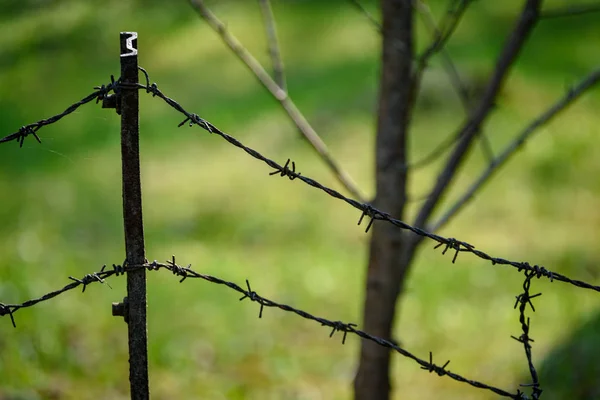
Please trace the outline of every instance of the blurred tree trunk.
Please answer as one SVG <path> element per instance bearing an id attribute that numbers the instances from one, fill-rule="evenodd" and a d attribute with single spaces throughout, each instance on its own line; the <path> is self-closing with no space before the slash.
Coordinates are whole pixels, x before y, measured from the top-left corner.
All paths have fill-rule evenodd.
<path id="1" fill-rule="evenodd" d="M 376 145 L 376 188 L 375 207 L 404 220 L 407 196 L 408 162 L 407 158 L 408 130 L 420 74 L 413 73 L 414 57 L 413 0 L 382 0 L 382 17 L 383 53 L 379 103 L 379 114 Z M 391 334 L 396 313 L 396 301 L 401 292 L 408 271 L 422 237 L 417 237 L 390 224 L 375 222 L 371 239 L 363 319 L 364 330 L 393 342 Z M 489 79 L 483 92 L 456 136 L 456 143 L 426 201 L 420 209 L 413 225 L 425 229 L 429 219 L 442 198 L 464 160 L 491 111 L 508 74 L 539 18 L 542 0 L 526 0 L 522 10 L 498 58 L 494 71 Z M 391 351 L 374 343 L 363 340 L 361 344 L 360 364 L 354 382 L 355 400 L 388 400 L 391 388 L 389 373 Z"/>
<path id="2" fill-rule="evenodd" d="M 352 2 L 380 31 L 383 39 L 376 149 L 376 195 L 372 205 L 399 219 L 406 220 L 407 184 L 409 178 L 408 157 L 408 133 L 416 96 L 425 70 L 431 57 L 444 51 L 444 47 L 455 31 L 463 15 L 473 0 L 448 0 L 446 12 L 437 24 L 424 0 L 381 0 L 382 25 L 362 7 L 359 1 Z M 425 165 L 443 156 L 446 150 L 450 152 L 431 189 L 417 213 L 412 226 L 434 232 L 454 217 L 501 165 L 517 151 L 534 130 L 546 123 L 600 78 L 597 72 L 593 73 L 562 99 L 539 116 L 499 154 L 494 154 L 483 129 L 509 73 L 540 17 L 543 0 L 522 0 L 522 8 L 499 53 L 493 70 L 480 93 L 475 96 L 467 90 L 449 56 L 442 53 L 445 67 L 451 82 L 465 106 L 466 118 L 450 138 L 420 160 L 413 163 L 412 168 Z M 366 332 L 393 342 L 392 333 L 397 302 L 416 252 L 424 238 L 386 223 L 375 222 L 371 239 L 362 327 Z M 282 87 L 284 80 L 273 15 L 268 0 L 260 0 L 271 50 L 273 67 L 279 77 L 279 83 L 275 82 L 260 64 L 227 29 L 206 6 L 202 0 L 190 0 L 198 12 L 221 37 L 227 45 L 280 103 L 293 121 L 348 192 L 361 199 L 360 192 L 331 156 L 325 144 L 296 107 Z M 390 350 L 364 339 L 361 343 L 360 363 L 354 382 L 356 400 L 388 400 L 390 395 Z M 431 221 L 433 213 L 439 206 L 477 139 L 481 141 L 483 150 L 488 159 L 488 166 L 466 192 L 435 221 Z M 415 58 L 414 19 L 418 9 L 432 35 L 431 43 Z M 551 17 L 579 14 L 582 10 L 563 7 L 547 13 Z M 594 9 L 584 8 L 583 13 Z"/>
<path id="3" fill-rule="evenodd" d="M 382 26 L 383 44 L 383 53 L 379 100 L 378 124 L 376 146 L 376 194 L 374 206 L 388 212 L 398 218 L 403 218 L 406 201 L 408 129 L 412 107 L 413 19 L 414 11 L 410 0 L 381 0 L 383 22 Z M 371 241 L 363 319 L 364 331 L 389 340 L 395 314 L 396 302 L 407 267 L 412 259 L 412 251 L 404 251 L 411 248 L 404 231 L 390 224 L 375 222 Z M 362 340 L 360 363 L 354 383 L 355 396 L 356 400 L 377 399 L 388 399 L 390 390 L 389 371 L 390 351 L 372 342 Z"/>

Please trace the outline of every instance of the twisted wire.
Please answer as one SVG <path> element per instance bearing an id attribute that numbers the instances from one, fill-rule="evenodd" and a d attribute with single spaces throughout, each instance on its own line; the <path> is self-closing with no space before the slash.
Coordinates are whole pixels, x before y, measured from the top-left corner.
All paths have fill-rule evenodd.
<path id="1" fill-rule="evenodd" d="M 343 201 L 362 212 L 358 224 L 360 225 L 365 218 L 370 219 L 365 231 L 368 232 L 376 220 L 385 221 L 420 236 L 428 238 L 438 243 L 435 248 L 443 247 L 443 255 L 449 250 L 454 250 L 453 263 L 456 261 L 458 254 L 464 252 L 473 254 L 481 259 L 489 261 L 494 265 L 512 266 L 519 271 L 528 271 L 533 273 L 537 278 L 544 277 L 554 281 L 559 281 L 583 288 L 600 292 L 600 286 L 594 285 L 584 281 L 570 278 L 565 275 L 552 271 L 540 265 L 532 265 L 528 262 L 520 262 L 492 256 L 476 248 L 467 242 L 453 238 L 437 235 L 393 217 L 388 213 L 380 210 L 368 203 L 363 203 L 345 196 L 339 192 L 322 184 L 311 178 L 301 174 L 295 170 L 295 163 L 291 162 L 291 169 L 289 158 L 283 166 L 244 144 L 237 139 L 219 129 L 214 125 L 197 114 L 188 112 L 175 100 L 167 96 L 158 88 L 156 83 L 151 84 L 148 74 L 144 69 L 140 68 L 146 79 L 146 84 L 138 84 L 139 88 L 144 90 L 153 97 L 159 97 L 174 109 L 183 114 L 186 118 L 177 126 L 180 127 L 186 124 L 190 126 L 197 125 L 208 132 L 219 136 L 234 146 L 239 148 L 254 158 L 262 161 L 275 170 L 269 175 L 277 175 L 302 182 L 310 186 L 323 191 L 332 197 Z"/>
<path id="2" fill-rule="evenodd" d="M 337 332 L 342 332 L 342 345 L 346 342 L 347 335 L 352 334 L 395 351 L 399 354 L 418 363 L 422 369 L 440 376 L 446 376 L 456 381 L 467 384 L 479 389 L 489 390 L 498 395 L 517 400 L 525 400 L 530 399 L 520 391 L 514 393 L 474 380 L 466 378 L 447 369 L 450 361 L 446 361 L 442 366 L 433 362 L 433 354 L 429 352 L 429 361 L 418 357 L 392 341 L 381 338 L 358 329 L 356 324 L 323 318 L 289 305 L 274 301 L 260 295 L 252 289 L 250 283 L 246 280 L 246 289 L 237 284 L 214 276 L 200 273 L 192 269 L 190 264 L 186 266 L 177 263 L 174 255 L 170 260 L 163 262 L 154 261 L 139 265 L 132 265 L 125 262 L 121 264 L 113 264 L 109 270 L 105 264 L 100 271 L 85 275 L 80 279 L 69 277 L 72 282 L 60 289 L 30 300 L 20 304 L 10 304 L 0 303 L 0 317 L 9 315 L 15 328 L 14 313 L 23 308 L 30 307 L 49 300 L 59 295 L 83 285 L 83 293 L 88 285 L 94 283 L 105 283 L 106 278 L 122 275 L 126 272 L 143 268 L 149 271 L 167 270 L 180 279 L 180 283 L 189 278 L 197 278 L 211 283 L 225 286 L 241 294 L 240 301 L 247 299 L 260 305 L 259 318 L 262 318 L 264 308 L 275 308 L 292 313 L 308 320 L 314 321 L 325 327 L 331 328 L 330 338 Z"/>

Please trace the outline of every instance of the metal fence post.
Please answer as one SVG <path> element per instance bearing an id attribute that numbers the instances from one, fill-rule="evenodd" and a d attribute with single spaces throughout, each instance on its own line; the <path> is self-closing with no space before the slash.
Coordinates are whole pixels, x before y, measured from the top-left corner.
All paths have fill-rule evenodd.
<path id="1" fill-rule="evenodd" d="M 137 32 L 120 32 L 121 87 L 120 99 L 121 124 L 121 143 L 123 188 L 122 186 L 126 258 L 128 265 L 140 265 L 146 262 L 145 256 L 140 173 L 139 138 L 139 97 L 137 85 L 138 77 Z M 146 273 L 144 269 L 127 271 L 127 300 L 125 305 L 128 325 L 129 358 L 130 368 L 130 387 L 132 400 L 145 400 L 149 399 L 146 313 L 147 309 L 146 294 Z"/>

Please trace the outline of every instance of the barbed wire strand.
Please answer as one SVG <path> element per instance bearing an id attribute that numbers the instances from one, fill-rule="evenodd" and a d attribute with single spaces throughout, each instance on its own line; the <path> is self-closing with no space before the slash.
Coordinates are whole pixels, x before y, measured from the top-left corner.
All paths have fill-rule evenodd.
<path id="1" fill-rule="evenodd" d="M 83 285 L 82 293 L 84 292 L 88 284 L 95 282 L 105 283 L 105 279 L 113 275 L 118 275 L 125 272 L 123 269 L 119 270 L 118 265 L 113 265 L 113 269 L 105 271 L 105 265 L 100 272 L 98 272 L 85 275 L 83 278 L 79 279 L 69 276 L 69 279 L 74 281 L 60 289 L 50 292 L 38 298 L 32 299 L 20 304 L 10 304 L 0 303 L 0 317 L 7 315 L 10 316 L 12 324 L 16 329 L 16 325 L 13 314 L 20 309 L 30 307 L 51 299 L 59 295 Z"/>
<path id="2" fill-rule="evenodd" d="M 520 385 L 532 388 L 532 399 L 536 400 L 540 398 L 542 391 L 539 381 L 538 375 L 533 363 L 532 358 L 531 344 L 530 343 L 534 341 L 529 335 L 530 325 L 530 318 L 525 316 L 525 312 L 528 304 L 530 306 L 532 311 L 536 312 L 531 299 L 541 296 L 541 292 L 531 296 L 530 291 L 531 280 L 536 275 L 531 271 L 525 271 L 525 278 L 523 284 L 523 291 L 520 295 L 516 296 L 515 309 L 519 306 L 519 321 L 523 332 L 520 337 L 510 336 L 523 345 L 529 369 L 532 379 L 532 383 Z"/>
<path id="3" fill-rule="evenodd" d="M 252 289 L 250 283 L 246 279 L 246 290 L 233 282 L 227 281 L 214 276 L 200 273 L 192 269 L 191 265 L 183 266 L 176 263 L 175 255 L 170 260 L 164 263 L 155 261 L 146 263 L 142 265 L 112 264 L 112 269 L 107 269 L 105 264 L 100 271 L 89 274 L 80 279 L 69 277 L 73 282 L 58 290 L 49 293 L 41 297 L 29 300 L 21 304 L 8 304 L 0 303 L 0 316 L 9 315 L 15 328 L 14 313 L 23 308 L 30 307 L 53 298 L 83 285 L 83 293 L 88 285 L 95 282 L 104 283 L 106 279 L 112 276 L 122 275 L 126 272 L 142 268 L 152 271 L 163 269 L 171 271 L 174 275 L 181 277 L 180 283 L 189 278 L 198 278 L 216 284 L 223 285 L 241 294 L 240 301 L 247 299 L 260 305 L 259 318 L 262 318 L 264 308 L 277 308 L 297 315 L 303 318 L 317 322 L 332 329 L 329 336 L 331 337 L 337 332 L 343 332 L 342 344 L 344 344 L 349 333 L 373 342 L 381 346 L 392 349 L 401 355 L 414 361 L 420 365 L 421 369 L 436 373 L 439 376 L 447 376 L 454 380 L 477 388 L 491 391 L 501 396 L 518 400 L 528 400 L 527 396 L 520 391 L 515 394 L 499 388 L 477 381 L 469 379 L 446 369 L 450 361 L 445 362 L 442 366 L 433 363 L 433 354 L 429 352 L 429 361 L 420 358 L 394 343 L 388 340 L 372 335 L 357 328 L 356 324 L 330 320 L 313 315 L 300 309 L 265 298 Z"/>
<path id="4" fill-rule="evenodd" d="M 375 220 L 381 220 L 392 224 L 402 229 L 410 231 L 420 236 L 428 238 L 437 242 L 436 249 L 443 246 L 443 255 L 450 249 L 455 252 L 452 263 L 456 261 L 458 254 L 462 252 L 471 253 L 480 258 L 489 261 L 493 264 L 511 266 L 520 271 L 533 271 L 538 278 L 543 276 L 553 281 L 565 282 L 575 286 L 600 292 L 600 287 L 580 280 L 572 279 L 562 274 L 557 273 L 539 265 L 532 265 L 528 262 L 519 262 L 492 256 L 476 248 L 467 242 L 452 238 L 447 238 L 408 224 L 401 220 L 394 218 L 386 212 L 382 211 L 367 203 L 363 203 L 347 197 L 337 191 L 326 186 L 313 179 L 303 175 L 295 170 L 295 163 L 288 159 L 284 166 L 266 157 L 257 151 L 245 145 L 235 138 L 222 131 L 211 123 L 195 114 L 187 111 L 176 101 L 162 93 L 155 83 L 150 84 L 148 73 L 140 67 L 146 78 L 146 85 L 138 84 L 139 88 L 143 89 L 154 97 L 159 97 L 170 106 L 187 117 L 177 126 L 180 127 L 186 124 L 190 126 L 197 125 L 210 133 L 218 135 L 231 144 L 243 150 L 252 157 L 262 161 L 275 170 L 269 175 L 278 175 L 293 180 L 297 179 L 313 187 L 321 190 L 333 197 L 343 201 L 362 212 L 358 224 L 360 225 L 365 217 L 369 220 L 366 230 L 368 232 Z"/>
<path id="5" fill-rule="evenodd" d="M 301 175 L 296 169 L 295 163 L 289 160 L 282 166 L 251 148 L 244 145 L 236 139 L 218 129 L 214 125 L 195 114 L 187 112 L 179 103 L 163 94 L 155 83 L 151 84 L 147 72 L 140 68 L 146 79 L 146 85 L 138 84 L 133 86 L 160 98 L 173 108 L 185 115 L 186 119 L 177 126 L 197 125 L 211 133 L 216 133 L 230 143 L 275 169 L 270 175 L 287 176 L 290 180 L 299 179 L 309 185 L 322 190 L 331 196 L 339 199 L 362 211 L 358 224 L 360 225 L 365 217 L 369 220 L 366 230 L 368 232 L 375 220 L 384 220 L 418 235 L 426 237 L 438 242 L 435 248 L 444 246 L 443 255 L 450 249 L 455 251 L 452 262 L 454 263 L 459 252 L 469 252 L 494 264 L 510 265 L 525 273 L 523 293 L 517 296 L 515 307 L 519 306 L 519 319 L 523 333 L 519 338 L 512 336 L 523 345 L 532 379 L 532 384 L 521 385 L 532 387 L 532 399 L 539 399 L 542 392 L 537 373 L 533 364 L 530 343 L 534 341 L 529 335 L 530 319 L 524 315 L 528 304 L 535 311 L 531 300 L 541 294 L 530 295 L 529 291 L 532 278 L 544 276 L 550 279 L 569 283 L 579 287 L 600 291 L 600 287 L 566 277 L 537 265 L 532 266 L 526 262 L 516 262 L 491 256 L 462 241 L 452 238 L 446 238 L 409 225 L 370 205 L 348 198 L 310 178 Z M 343 332 L 342 343 L 345 343 L 347 334 L 352 333 L 364 339 L 370 340 L 380 345 L 394 350 L 405 357 L 409 358 L 420 364 L 421 368 L 478 388 L 490 390 L 499 395 L 516 399 L 528 399 L 520 390 L 515 394 L 475 381 L 470 380 L 446 370 L 449 360 L 442 367 L 433 363 L 433 356 L 430 352 L 429 362 L 419 358 L 392 342 L 369 334 L 356 328 L 356 324 L 333 321 L 312 315 L 299 309 L 264 298 L 252 290 L 247 280 L 247 291 L 236 284 L 209 275 L 201 274 L 191 269 L 191 265 L 184 267 L 177 265 L 174 257 L 167 264 L 155 262 L 137 266 L 115 265 L 108 271 L 105 266 L 98 272 L 86 275 L 80 279 L 69 277 L 73 282 L 60 289 L 20 304 L 8 304 L 0 303 L 0 316 L 9 315 L 12 323 L 15 328 L 14 313 L 20 309 L 36 305 L 82 285 L 84 293 L 88 284 L 95 282 L 105 283 L 105 279 L 111 276 L 124 274 L 128 270 L 139 268 L 154 270 L 164 268 L 182 277 L 181 282 L 188 278 L 200 278 L 210 282 L 227 286 L 244 295 L 240 300 L 249 299 L 260 304 L 259 317 L 262 317 L 264 307 L 276 307 L 332 328 L 330 338 L 337 331 Z M 17 140 L 21 147 L 25 138 L 31 134 L 37 141 L 41 142 L 37 132 L 41 127 L 55 123 L 81 106 L 94 100 L 101 101 L 113 90 L 117 96 L 121 87 L 131 87 L 111 77 L 111 82 L 107 85 L 95 87 L 96 91 L 68 107 L 64 112 L 38 122 L 21 127 L 18 131 L 0 139 L 0 143 Z"/>
<path id="6" fill-rule="evenodd" d="M 3 143 L 17 140 L 20 147 L 22 147 L 24 140 L 27 136 L 32 135 L 41 144 L 41 140 L 37 133 L 42 127 L 56 123 L 64 117 L 72 113 L 81 106 L 95 100 L 97 104 L 101 100 L 111 91 L 118 91 L 119 82 L 114 80 L 112 75 L 110 84 L 94 87 L 95 91 L 77 102 L 71 105 L 61 113 L 55 115 L 28 125 L 22 126 L 19 130 L 0 139 L 0 144 Z"/>

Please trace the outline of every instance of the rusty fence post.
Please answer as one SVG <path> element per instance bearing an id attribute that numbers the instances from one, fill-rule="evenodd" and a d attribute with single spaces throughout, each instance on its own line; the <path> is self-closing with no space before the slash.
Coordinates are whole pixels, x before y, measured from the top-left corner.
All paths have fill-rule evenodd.
<path id="1" fill-rule="evenodd" d="M 127 264 L 132 265 L 145 264 L 144 232 L 143 228 L 139 146 L 139 112 L 137 34 L 136 32 L 120 32 L 121 81 L 120 96 L 117 100 L 117 109 L 121 115 L 121 135 L 123 212 L 126 256 Z M 147 341 L 147 326 L 146 271 L 142 269 L 127 271 L 127 296 L 120 308 L 125 314 L 128 330 L 131 400 L 148 400 L 149 396 Z"/>

